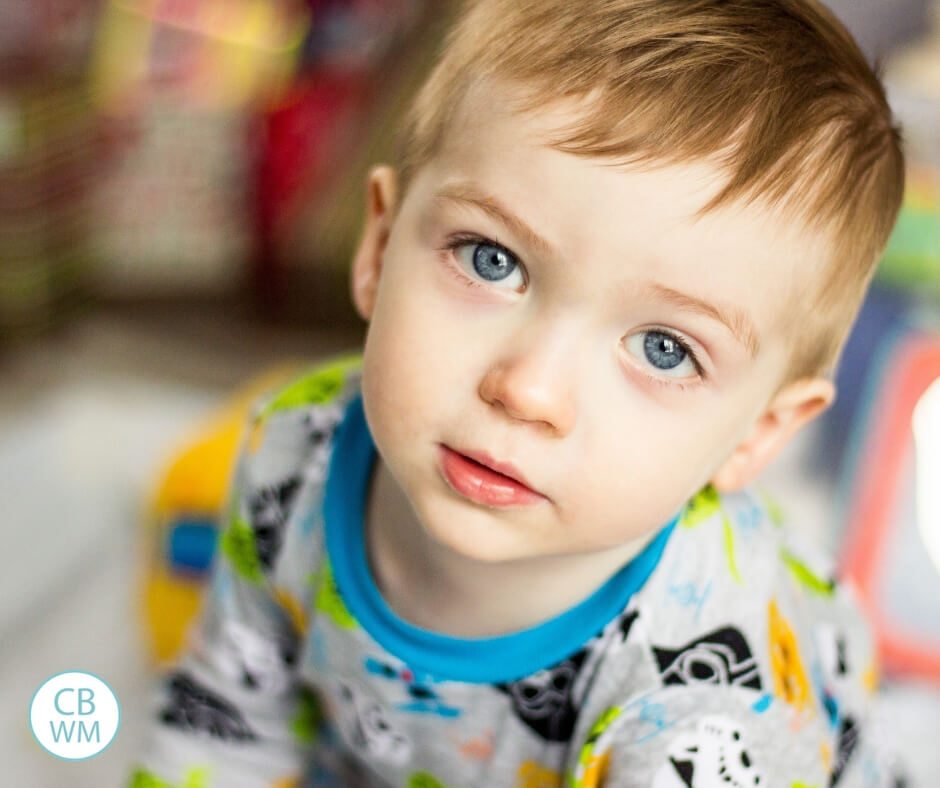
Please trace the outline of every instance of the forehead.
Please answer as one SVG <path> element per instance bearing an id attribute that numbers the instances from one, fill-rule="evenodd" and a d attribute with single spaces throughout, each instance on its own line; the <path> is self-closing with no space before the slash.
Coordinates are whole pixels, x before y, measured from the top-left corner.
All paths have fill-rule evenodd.
<path id="1" fill-rule="evenodd" d="M 792 305 L 804 300 L 829 250 L 829 240 L 762 202 L 730 203 L 699 217 L 699 212 L 725 184 L 726 177 L 716 164 L 706 161 L 635 165 L 565 153 L 551 144 L 561 130 L 577 122 L 580 114 L 577 102 L 560 102 L 525 114 L 519 110 L 520 90 L 491 82 L 472 87 L 455 113 L 442 146 L 429 165 L 425 185 L 427 198 L 469 191 L 504 206 L 546 241 L 567 274 L 566 292 L 577 295 L 584 276 L 589 274 L 593 290 L 615 295 L 648 282 L 707 301 L 716 301 L 746 309 L 762 334 L 776 332 L 793 313 Z"/>

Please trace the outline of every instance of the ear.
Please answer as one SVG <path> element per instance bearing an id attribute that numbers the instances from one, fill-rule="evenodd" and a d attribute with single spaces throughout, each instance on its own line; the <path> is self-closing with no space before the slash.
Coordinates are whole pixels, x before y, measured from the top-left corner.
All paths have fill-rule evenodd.
<path id="1" fill-rule="evenodd" d="M 366 187 L 366 215 L 364 231 L 357 251 L 353 259 L 351 275 L 351 291 L 353 301 L 360 316 L 368 322 L 373 312 L 381 272 L 383 256 L 397 207 L 397 175 L 394 169 L 386 165 L 373 167 L 368 176 Z"/>
<path id="2" fill-rule="evenodd" d="M 789 384 L 776 394 L 753 426 L 750 433 L 716 472 L 711 481 L 717 491 L 730 492 L 744 487 L 760 474 L 797 432 L 802 427 L 829 407 L 835 397 L 835 385 L 827 379 L 815 377 L 802 379 Z"/>

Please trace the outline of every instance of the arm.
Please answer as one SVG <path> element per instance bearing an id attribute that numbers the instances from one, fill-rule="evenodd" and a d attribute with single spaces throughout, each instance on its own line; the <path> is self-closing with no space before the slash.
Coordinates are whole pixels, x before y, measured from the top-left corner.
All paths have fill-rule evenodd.
<path id="1" fill-rule="evenodd" d="M 297 561 L 279 561 L 282 544 L 291 538 L 293 559 L 304 553 L 295 524 L 294 510 L 311 504 L 305 489 L 315 485 L 329 452 L 323 422 L 335 427 L 336 410 L 317 409 L 318 441 L 310 440 L 312 408 L 300 407 L 277 412 L 259 410 L 249 429 L 248 447 L 241 453 L 203 611 L 189 637 L 187 652 L 165 675 L 153 693 L 147 743 L 130 784 L 136 788 L 208 788 L 212 786 L 290 786 L 302 773 L 312 737 L 312 697 L 298 678 L 296 669 L 310 597 Z"/>

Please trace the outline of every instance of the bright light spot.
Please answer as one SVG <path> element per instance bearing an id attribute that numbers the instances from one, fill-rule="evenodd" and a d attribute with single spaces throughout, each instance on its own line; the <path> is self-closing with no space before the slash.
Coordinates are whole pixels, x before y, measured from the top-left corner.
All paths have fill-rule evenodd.
<path id="1" fill-rule="evenodd" d="M 916 514 L 918 527 L 925 547 L 936 568 L 940 571 L 940 377 L 928 387 L 913 411 L 912 423 L 915 443 Z"/>

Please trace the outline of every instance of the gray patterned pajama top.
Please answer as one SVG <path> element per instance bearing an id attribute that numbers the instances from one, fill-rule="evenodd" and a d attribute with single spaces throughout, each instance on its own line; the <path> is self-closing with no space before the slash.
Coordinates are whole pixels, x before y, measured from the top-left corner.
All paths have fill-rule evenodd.
<path id="1" fill-rule="evenodd" d="M 257 405 L 244 441 L 203 612 L 185 654 L 155 687 L 149 736 L 130 783 L 135 788 L 310 788 L 314 786 L 394 786 L 402 788 L 626 788 L 802 788 L 898 786 L 865 723 L 878 675 L 872 644 L 849 587 L 836 582 L 827 564 L 792 546 L 776 505 L 753 491 L 720 496 L 707 486 L 652 538 L 645 550 L 580 604 L 532 629 L 487 639 L 458 639 L 411 626 L 386 605 L 370 574 L 363 532 L 363 510 L 375 449 L 361 408 L 359 356 L 326 361 Z"/>

